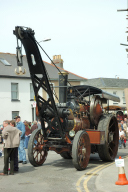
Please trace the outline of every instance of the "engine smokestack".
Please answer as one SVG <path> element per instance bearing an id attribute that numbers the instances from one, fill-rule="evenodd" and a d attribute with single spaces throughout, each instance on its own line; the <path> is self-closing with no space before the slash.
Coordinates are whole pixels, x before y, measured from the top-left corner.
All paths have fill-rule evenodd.
<path id="1" fill-rule="evenodd" d="M 70 73 L 66 72 L 57 73 L 59 74 L 59 102 L 62 103 L 66 103 L 67 101 L 67 88 L 68 74 Z"/>

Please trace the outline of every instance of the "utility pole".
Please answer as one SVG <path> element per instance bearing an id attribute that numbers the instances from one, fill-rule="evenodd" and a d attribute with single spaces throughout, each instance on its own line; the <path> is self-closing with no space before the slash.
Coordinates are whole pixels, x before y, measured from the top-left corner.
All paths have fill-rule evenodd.
<path id="1" fill-rule="evenodd" d="M 126 19 L 127 20 L 128 20 L 128 0 L 127 1 L 127 9 L 116 10 L 119 12 L 124 11 L 126 11 L 127 12 Z M 122 44 L 122 43 L 119 45 L 128 46 L 128 44 Z M 128 52 L 128 48 L 126 48 L 126 52 Z M 127 37 L 127 43 L 128 41 L 128 35 Z M 125 32 L 128 33 L 128 31 Z M 128 28 L 128 27 L 127 26 L 127 28 Z M 128 55 L 127 56 L 128 58 Z"/>
<path id="2" fill-rule="evenodd" d="M 128 116 L 128 88 L 126 88 L 124 89 L 125 97 L 126 104 L 127 114 L 127 118 Z M 128 19 L 128 0 L 127 1 L 127 9 L 117 10 L 118 11 L 126 11 L 127 12 L 126 19 L 127 21 Z M 128 44 L 121 44 L 119 45 L 128 46 Z M 126 52 L 128 52 L 128 48 L 126 48 Z M 128 41 L 128 35 L 127 37 L 127 43 Z M 128 31 L 125 32 L 128 33 Z M 128 58 L 128 53 L 127 56 Z M 127 28 L 128 28 L 128 27 L 127 26 Z M 128 63 L 127 62 L 127 64 L 128 64 Z"/>

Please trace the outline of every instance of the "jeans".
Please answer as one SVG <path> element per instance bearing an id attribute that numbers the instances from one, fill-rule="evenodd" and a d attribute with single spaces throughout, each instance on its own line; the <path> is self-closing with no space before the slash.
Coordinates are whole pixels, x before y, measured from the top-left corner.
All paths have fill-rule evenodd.
<path id="1" fill-rule="evenodd" d="M 19 170 L 18 163 L 18 147 L 15 148 L 14 159 L 14 171 L 18 171 Z"/>
<path id="2" fill-rule="evenodd" d="M 122 147 L 122 143 L 124 147 L 126 146 L 124 140 L 123 139 L 119 139 L 119 147 Z"/>
<path id="3" fill-rule="evenodd" d="M 24 146 L 26 150 L 28 147 L 28 143 L 30 136 L 25 136 L 25 139 Z"/>
<path id="4" fill-rule="evenodd" d="M 21 139 L 20 142 L 19 149 L 18 147 L 19 155 L 19 161 L 26 161 L 26 153 L 24 147 L 24 143 L 25 139 Z"/>

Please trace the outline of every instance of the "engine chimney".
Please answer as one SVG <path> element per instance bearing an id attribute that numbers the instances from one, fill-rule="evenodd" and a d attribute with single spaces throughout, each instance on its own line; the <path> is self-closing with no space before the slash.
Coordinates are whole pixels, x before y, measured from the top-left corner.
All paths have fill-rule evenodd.
<path id="1" fill-rule="evenodd" d="M 67 101 L 67 86 L 68 76 L 68 72 L 62 72 L 57 74 L 59 74 L 59 102 L 62 103 L 66 103 Z"/>

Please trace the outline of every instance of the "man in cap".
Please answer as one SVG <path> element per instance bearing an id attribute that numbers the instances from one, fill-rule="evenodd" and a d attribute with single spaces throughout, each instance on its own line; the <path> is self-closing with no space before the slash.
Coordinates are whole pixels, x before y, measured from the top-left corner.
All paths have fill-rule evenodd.
<path id="1" fill-rule="evenodd" d="M 21 122 L 20 116 L 16 116 L 15 118 L 16 122 L 16 127 L 22 132 L 20 142 L 19 149 L 18 147 L 19 155 L 19 163 L 26 164 L 27 164 L 26 157 L 26 153 L 24 148 L 25 134 L 25 126 L 23 122 Z"/>

